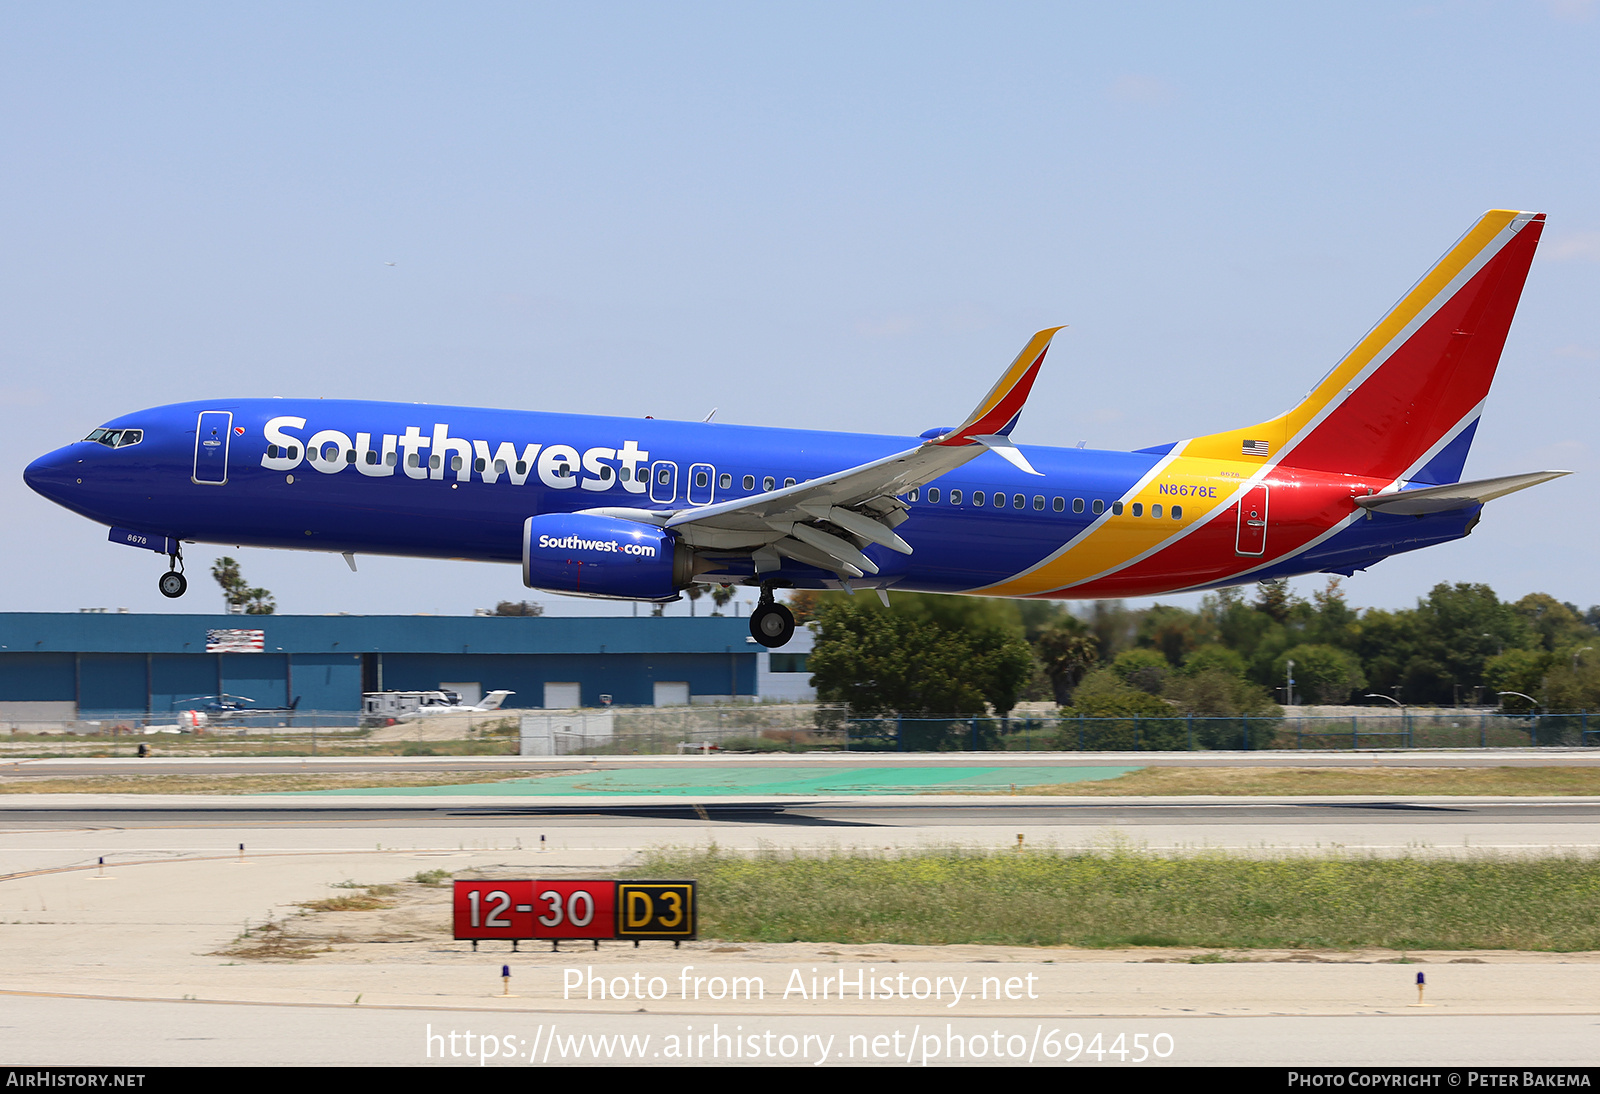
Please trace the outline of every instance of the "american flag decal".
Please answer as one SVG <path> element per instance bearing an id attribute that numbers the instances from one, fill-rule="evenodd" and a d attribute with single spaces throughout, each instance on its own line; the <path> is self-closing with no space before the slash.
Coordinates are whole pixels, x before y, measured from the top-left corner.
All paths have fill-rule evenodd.
<path id="1" fill-rule="evenodd" d="M 264 631 L 251 629 L 215 629 L 206 631 L 206 653 L 244 653 L 263 652 L 264 640 Z"/>
<path id="2" fill-rule="evenodd" d="M 1242 455 L 1266 457 L 1269 453 L 1269 443 L 1265 441 L 1251 440 L 1242 440 Z"/>

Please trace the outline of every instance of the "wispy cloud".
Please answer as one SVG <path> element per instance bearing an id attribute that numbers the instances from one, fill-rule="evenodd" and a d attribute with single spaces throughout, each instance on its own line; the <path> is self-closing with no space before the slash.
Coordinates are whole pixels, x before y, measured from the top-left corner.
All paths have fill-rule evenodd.
<path id="1" fill-rule="evenodd" d="M 1586 22 L 1593 19 L 1596 9 L 1595 0 L 1544 0 L 1544 5 L 1553 17 L 1559 20 L 1570 22 Z"/>
<path id="2" fill-rule="evenodd" d="M 1559 261 L 1600 261 L 1600 232 L 1590 231 L 1557 238 L 1551 242 L 1545 254 L 1548 258 Z"/>
<path id="3" fill-rule="evenodd" d="M 0 386 L 0 406 L 15 407 L 29 407 L 42 405 L 49 401 L 49 397 L 42 389 L 35 387 L 22 387 Z"/>
<path id="4" fill-rule="evenodd" d="M 1115 102 L 1149 106 L 1165 105 L 1176 98 L 1176 91 L 1170 84 L 1157 78 L 1142 74 L 1125 74 L 1114 80 L 1108 89 L 1108 96 Z"/>
<path id="5" fill-rule="evenodd" d="M 860 319 L 855 324 L 855 333 L 867 337 L 900 337 L 914 332 L 918 326 L 917 320 L 909 314 L 899 313 Z"/>

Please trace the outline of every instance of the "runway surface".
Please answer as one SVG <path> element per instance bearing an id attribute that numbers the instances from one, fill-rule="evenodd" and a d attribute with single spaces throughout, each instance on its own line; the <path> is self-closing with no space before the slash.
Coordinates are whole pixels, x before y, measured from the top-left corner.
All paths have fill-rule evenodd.
<path id="1" fill-rule="evenodd" d="M 1184 852 L 1215 848 L 1265 856 L 1334 850 L 1362 854 L 1600 853 L 1600 808 L 1591 799 L 1383 798 L 1190 799 L 751 794 L 690 796 L 641 793 L 531 796 L 432 794 L 223 796 L 5 795 L 0 801 L 0 1017 L 18 1062 L 45 1064 L 276 1063 L 479 1065 L 486 1033 L 498 1041 L 490 1066 L 541 1064 L 916 1063 L 919 1050 L 934 1064 L 1066 1063 L 1066 1037 L 1076 1035 L 1076 1065 L 1155 1066 L 1165 1063 L 1496 1066 L 1600 1063 L 1600 955 L 1487 955 L 1462 964 L 1450 955 L 1425 955 L 1432 1008 L 1413 1009 L 1415 967 L 1334 954 L 1320 960 L 1206 964 L 1092 951 L 931 950 L 915 956 L 872 947 L 824 947 L 764 954 L 706 941 L 675 950 L 472 954 L 462 943 L 423 952 L 401 940 L 284 963 L 238 958 L 223 952 L 242 931 L 289 918 L 342 882 L 387 883 L 430 870 L 488 868 L 526 876 L 611 871 L 650 846 L 882 851 L 933 846 L 1141 847 Z M 562 996 L 564 970 L 578 966 L 611 978 L 645 971 L 671 981 L 688 965 L 701 974 L 764 978 L 775 994 L 788 978 L 882 966 L 933 979 L 1036 976 L 1038 995 L 949 1007 L 942 1001 L 573 1000 Z M 358 761 L 362 772 L 453 770 L 476 782 L 494 771 L 530 769 L 527 760 L 432 760 Z M 1041 756 L 906 758 L 914 770 L 1040 766 Z M 716 769 L 776 773 L 828 765 L 808 758 L 711 760 Z M 708 763 L 607 760 L 618 771 L 656 771 L 671 781 Z M 125 760 L 19 765 L 49 771 L 151 770 Z M 1112 768 L 1151 760 L 1123 755 L 1070 756 L 1071 763 Z M 885 765 L 878 756 L 829 760 L 847 774 Z M 161 763 L 201 770 L 256 764 L 224 760 Z M 513 964 L 515 998 L 500 998 L 499 967 Z M 690 1034 L 711 1036 L 709 1051 L 684 1054 Z M 734 1055 L 734 1034 L 758 1038 L 750 1056 Z M 320 761 L 317 769 L 351 771 L 350 761 Z M 576 775 L 605 767 L 560 760 Z M 1451 762 L 1529 762 L 1522 755 Z M 1351 756 L 1299 758 L 1348 765 Z M 1420 759 L 1383 754 L 1384 766 Z M 1101 1057 L 1083 1051 L 1099 1033 Z"/>

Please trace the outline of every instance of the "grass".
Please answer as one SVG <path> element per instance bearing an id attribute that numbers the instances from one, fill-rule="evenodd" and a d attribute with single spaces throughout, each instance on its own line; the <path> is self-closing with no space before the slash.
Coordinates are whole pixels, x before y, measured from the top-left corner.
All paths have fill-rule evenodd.
<path id="1" fill-rule="evenodd" d="M 333 887 L 364 890 L 313 901 L 300 902 L 299 906 L 311 912 L 369 911 L 393 907 L 392 899 L 398 891 L 395 885 L 382 885 L 360 886 L 353 883 L 344 883 Z"/>
<path id="2" fill-rule="evenodd" d="M 1093 796 L 1262 795 L 1381 795 L 1600 796 L 1600 767 L 1506 766 L 1487 768 L 1417 767 L 1173 767 L 1149 766 L 1109 780 L 1019 787 L 1016 792 L 1037 795 Z"/>
<path id="3" fill-rule="evenodd" d="M 326 940 L 301 937 L 294 934 L 283 925 L 270 920 L 261 926 L 245 930 L 230 946 L 215 952 L 215 956 L 239 957 L 260 960 L 305 960 L 332 949 Z"/>
<path id="4" fill-rule="evenodd" d="M 857 854 L 735 856 L 714 850 L 655 853 L 632 875 L 697 879 L 701 936 L 736 941 L 938 945 L 965 943 L 1113 948 L 1155 946 L 1222 950 L 1279 948 L 1499 949 L 1573 952 L 1600 950 L 1600 860 L 1587 856 L 1517 859 L 1484 856 L 1464 861 L 1415 858 L 1298 857 L 1264 860 L 1217 854 L 1165 857 L 1122 849 L 1091 853 L 940 851 L 891 856 Z"/>
<path id="5" fill-rule="evenodd" d="M 318 774 L 146 774 L 52 778 L 46 777 L 0 777 L 0 794 L 83 793 L 235 795 L 367 787 L 411 787 L 525 780 L 562 772 L 512 771 L 456 772 L 432 774 Z"/>

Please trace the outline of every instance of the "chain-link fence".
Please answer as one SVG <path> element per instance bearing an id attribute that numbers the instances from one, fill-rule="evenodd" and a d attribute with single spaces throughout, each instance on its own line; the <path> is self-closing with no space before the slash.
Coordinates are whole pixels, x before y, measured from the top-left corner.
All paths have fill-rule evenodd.
<path id="1" fill-rule="evenodd" d="M 1333 716 L 1299 714 L 1292 708 L 1282 715 L 1215 717 L 1188 715 L 1096 718 L 1031 712 L 1008 717 L 955 715 L 852 717 L 843 705 L 796 703 L 644 708 L 604 708 L 568 713 L 586 723 L 581 728 L 564 726 L 564 712 L 516 710 L 441 715 L 387 725 L 363 724 L 358 713 L 325 711 L 205 713 L 199 722 L 178 712 L 110 714 L 45 722 L 0 720 L 0 752 L 79 752 L 145 742 L 165 753 L 287 753 L 456 750 L 468 746 L 473 753 L 637 755 L 723 752 L 1188 751 L 1577 747 L 1600 744 L 1600 719 L 1586 711 L 1518 714 L 1448 708 L 1425 708 Z M 530 723 L 550 744 L 529 748 Z"/>

